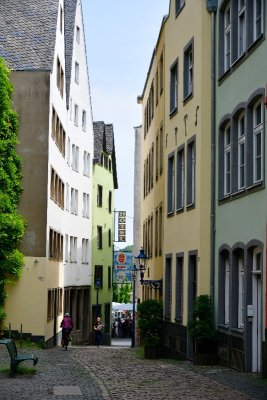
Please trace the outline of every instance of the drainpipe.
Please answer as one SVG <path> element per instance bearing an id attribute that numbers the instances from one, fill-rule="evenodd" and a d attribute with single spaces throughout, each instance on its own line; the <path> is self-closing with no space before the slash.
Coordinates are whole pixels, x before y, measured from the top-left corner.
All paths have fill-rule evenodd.
<path id="1" fill-rule="evenodd" d="M 216 22 L 217 0 L 206 0 L 207 9 L 211 14 L 211 203 L 210 226 L 210 292 L 211 304 L 214 308 L 214 295 L 215 273 L 215 192 L 216 188 L 215 183 L 215 170 L 216 166 L 215 157 L 215 135 L 216 131 L 215 126 L 215 64 Z"/>

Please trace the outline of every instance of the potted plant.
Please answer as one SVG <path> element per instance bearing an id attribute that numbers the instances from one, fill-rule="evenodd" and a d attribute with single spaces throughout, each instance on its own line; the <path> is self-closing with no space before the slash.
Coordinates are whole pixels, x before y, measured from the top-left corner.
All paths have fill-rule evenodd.
<path id="1" fill-rule="evenodd" d="M 144 346 L 144 352 L 145 358 L 158 358 L 163 357 L 164 353 L 163 348 L 163 308 L 162 303 L 156 300 L 146 300 L 138 305 L 138 326 L 140 330 L 141 334 L 141 342 Z"/>
<path id="2" fill-rule="evenodd" d="M 193 305 L 192 314 L 192 318 L 187 324 L 189 335 L 192 340 L 194 344 L 194 362 L 198 364 L 217 364 L 217 332 L 214 327 L 213 318 L 213 313 L 210 301 L 210 297 L 207 295 L 199 295 L 195 300 Z"/>

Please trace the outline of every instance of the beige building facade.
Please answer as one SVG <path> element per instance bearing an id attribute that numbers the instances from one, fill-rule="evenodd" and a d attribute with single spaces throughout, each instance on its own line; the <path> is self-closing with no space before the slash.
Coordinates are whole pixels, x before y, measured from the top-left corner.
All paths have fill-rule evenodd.
<path id="1" fill-rule="evenodd" d="M 149 258 L 145 278 L 149 283 L 144 282 L 142 299 L 151 298 L 161 298 L 164 306 L 165 346 L 173 353 L 186 355 L 190 359 L 193 355 L 193 346 L 187 332 L 187 323 L 190 317 L 195 297 L 202 294 L 210 295 L 211 289 L 210 254 L 211 238 L 211 151 L 211 15 L 208 2 L 191 0 L 183 1 L 170 0 L 169 16 L 164 17 L 159 36 L 152 58 L 142 97 L 143 121 L 142 163 L 143 167 L 142 218 L 142 230 L 143 246 Z M 146 289 L 152 285 L 150 281 L 162 279 L 162 289 L 159 297 L 156 289 Z"/>
<path id="2" fill-rule="evenodd" d="M 148 267 L 145 273 L 143 285 L 141 285 L 141 298 L 144 300 L 152 298 L 157 299 L 162 299 L 162 287 L 163 241 L 164 233 L 163 224 L 164 202 L 164 152 L 165 118 L 165 89 L 164 70 L 165 48 L 164 42 L 166 17 L 164 17 L 162 23 L 157 43 L 153 52 L 149 71 L 142 95 L 138 98 L 138 102 L 142 104 L 143 122 L 141 144 L 142 151 L 141 162 L 142 169 L 141 174 L 141 183 L 142 187 L 141 194 L 141 217 L 142 245 L 146 255 L 149 257 Z"/>

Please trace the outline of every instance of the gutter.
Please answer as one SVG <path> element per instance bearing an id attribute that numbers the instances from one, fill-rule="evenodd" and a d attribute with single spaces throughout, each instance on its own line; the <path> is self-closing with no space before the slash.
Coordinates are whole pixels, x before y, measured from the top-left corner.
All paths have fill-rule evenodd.
<path id="1" fill-rule="evenodd" d="M 217 0 L 206 0 L 207 9 L 211 14 L 211 200 L 210 223 L 210 294 L 211 304 L 214 309 L 215 266 L 215 236 L 216 232 L 215 219 L 215 202 L 216 184 L 215 175 L 216 161 L 215 157 L 216 143 L 215 110 L 215 102 L 216 98 L 215 87 L 215 76 L 216 72 L 215 65 L 215 57 L 216 35 L 216 22 Z"/>

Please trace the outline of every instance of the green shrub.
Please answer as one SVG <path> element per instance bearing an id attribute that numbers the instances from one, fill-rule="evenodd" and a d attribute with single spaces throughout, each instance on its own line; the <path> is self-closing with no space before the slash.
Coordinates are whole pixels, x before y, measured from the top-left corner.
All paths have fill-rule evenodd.
<path id="1" fill-rule="evenodd" d="M 156 300 L 146 300 L 138 305 L 138 326 L 141 332 L 141 337 L 142 343 L 146 346 L 162 346 L 163 342 L 163 308 L 162 304 Z"/>
<path id="2" fill-rule="evenodd" d="M 189 321 L 187 325 L 190 338 L 197 344 L 206 344 L 207 342 L 211 342 L 215 341 L 216 337 L 216 331 L 214 327 L 213 320 L 213 313 L 210 301 L 210 297 L 207 295 L 199 295 L 195 300 L 193 305 L 192 314 L 192 320 Z"/>

